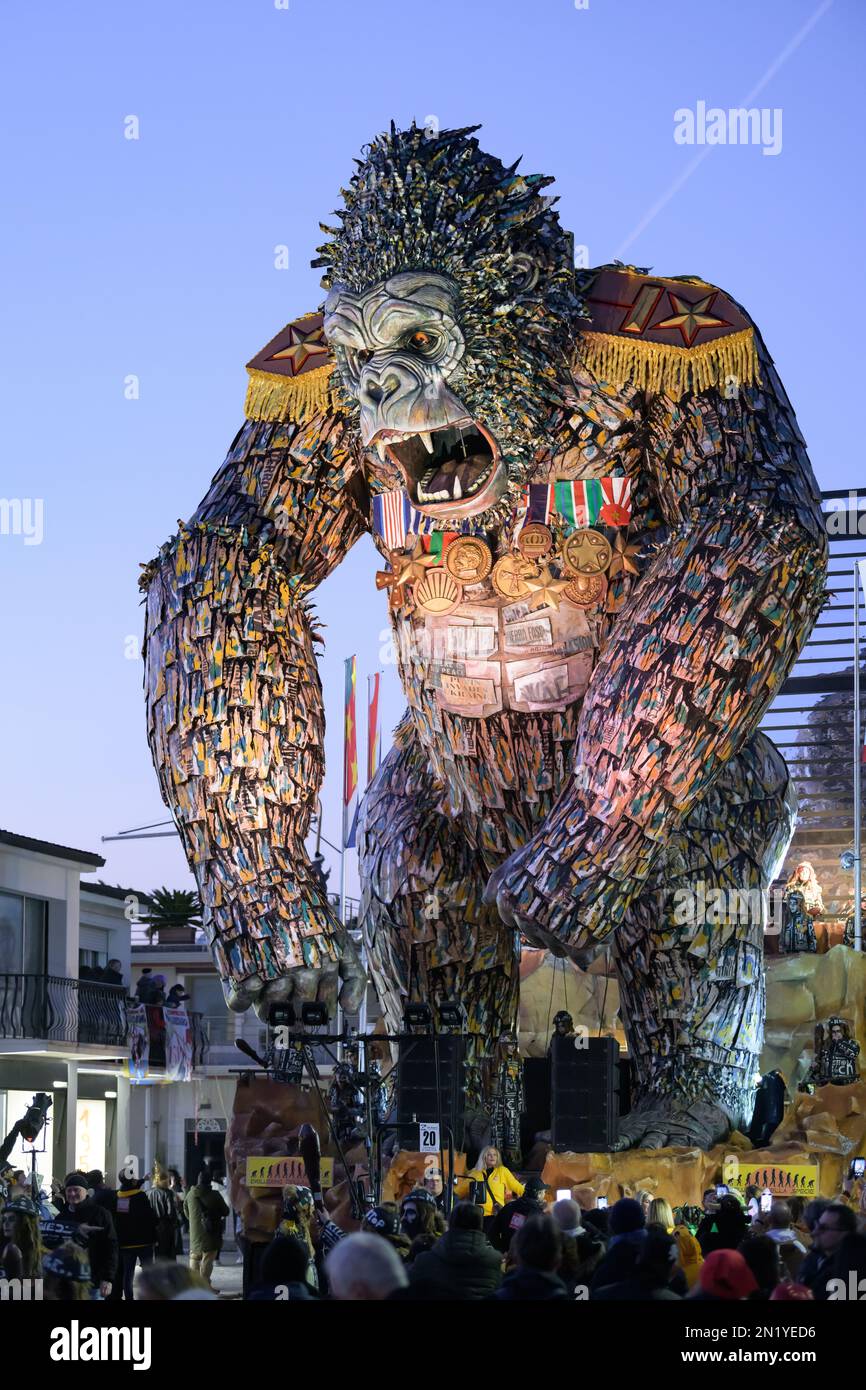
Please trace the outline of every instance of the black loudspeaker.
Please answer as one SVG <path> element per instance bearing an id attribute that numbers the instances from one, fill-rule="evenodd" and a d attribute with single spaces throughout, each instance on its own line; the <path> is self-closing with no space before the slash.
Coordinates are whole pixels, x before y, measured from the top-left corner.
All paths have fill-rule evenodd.
<path id="1" fill-rule="evenodd" d="M 463 1135 L 463 1073 L 465 1038 L 460 1035 L 439 1035 L 438 1043 L 439 1103 L 437 1107 L 436 1084 L 437 1062 L 436 1054 L 437 1042 L 432 1036 L 404 1035 L 398 1042 L 396 1097 L 396 1120 L 402 1123 L 417 1121 L 442 1122 L 442 1144 L 446 1144 L 445 1125 L 451 1128 L 456 1149 L 461 1147 Z"/>
<path id="2" fill-rule="evenodd" d="M 551 1041 L 551 1140 L 554 1151 L 599 1152 L 610 1150 L 616 1138 L 619 1109 L 619 1045 L 615 1039 L 608 1037 L 582 1040 L 585 1045 L 577 1049 L 574 1037 L 554 1036 Z"/>
<path id="3" fill-rule="evenodd" d="M 537 1133 L 549 1132 L 551 1124 L 551 1060 L 547 1057 L 525 1059 L 524 1068 L 525 1110 L 523 1120 L 524 1151 L 531 1147 Z"/>

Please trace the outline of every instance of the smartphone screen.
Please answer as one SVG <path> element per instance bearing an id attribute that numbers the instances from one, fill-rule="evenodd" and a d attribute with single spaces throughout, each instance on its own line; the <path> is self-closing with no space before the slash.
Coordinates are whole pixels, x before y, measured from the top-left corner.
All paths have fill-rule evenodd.
<path id="1" fill-rule="evenodd" d="M 596 1205 L 598 1209 L 606 1209 L 608 1206 L 608 1197 L 598 1197 Z"/>
<path id="2" fill-rule="evenodd" d="M 728 1194 L 729 1190 L 728 1186 L 723 1184 L 717 1184 L 716 1187 L 716 1196 L 720 1198 Z"/>
<path id="3" fill-rule="evenodd" d="M 760 1208 L 763 1213 L 769 1213 L 772 1207 L 773 1201 L 773 1197 L 771 1193 L 765 1193 L 761 1195 L 760 1204 Z"/>
<path id="4" fill-rule="evenodd" d="M 858 1157 L 853 1160 L 851 1166 L 851 1176 L 857 1178 L 862 1177 L 866 1171 L 866 1158 L 862 1157 Z"/>

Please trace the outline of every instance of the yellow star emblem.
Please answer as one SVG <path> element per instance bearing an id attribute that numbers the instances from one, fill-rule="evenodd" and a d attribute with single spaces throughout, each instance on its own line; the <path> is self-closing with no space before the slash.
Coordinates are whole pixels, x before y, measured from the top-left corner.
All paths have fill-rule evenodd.
<path id="1" fill-rule="evenodd" d="M 726 321 L 707 312 L 717 294 L 716 290 L 693 304 L 670 292 L 670 298 L 676 313 L 668 318 L 653 325 L 653 329 L 679 328 L 686 347 L 692 345 L 699 331 L 703 328 L 729 326 Z"/>
<path id="2" fill-rule="evenodd" d="M 543 607 L 559 608 L 562 592 L 570 581 L 556 578 L 548 565 L 543 568 L 536 578 L 526 578 L 524 582 L 533 595 L 529 603 L 529 609 L 533 610 Z"/>

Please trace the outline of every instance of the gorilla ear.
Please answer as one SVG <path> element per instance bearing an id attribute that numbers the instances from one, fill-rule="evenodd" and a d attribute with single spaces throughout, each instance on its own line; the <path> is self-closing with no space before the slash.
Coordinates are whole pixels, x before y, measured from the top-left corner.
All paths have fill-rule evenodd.
<path id="1" fill-rule="evenodd" d="M 527 292 L 533 289 L 538 282 L 540 275 L 540 269 L 536 260 L 527 253 L 519 252 L 512 255 L 508 264 L 508 272 L 512 291 L 518 294 Z"/>

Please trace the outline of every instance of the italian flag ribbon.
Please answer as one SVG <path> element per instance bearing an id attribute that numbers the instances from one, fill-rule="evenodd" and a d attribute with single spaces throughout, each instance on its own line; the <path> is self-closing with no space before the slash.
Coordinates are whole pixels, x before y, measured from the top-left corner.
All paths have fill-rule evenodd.
<path id="1" fill-rule="evenodd" d="M 631 519 L 631 479 L 623 477 L 606 477 L 598 479 L 557 481 L 549 484 L 530 484 L 528 488 L 528 520 L 546 523 L 557 513 L 574 529 L 600 524 L 613 527 L 628 526 Z"/>

